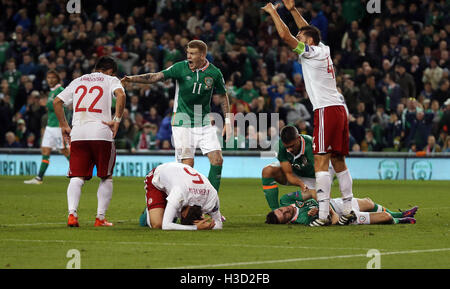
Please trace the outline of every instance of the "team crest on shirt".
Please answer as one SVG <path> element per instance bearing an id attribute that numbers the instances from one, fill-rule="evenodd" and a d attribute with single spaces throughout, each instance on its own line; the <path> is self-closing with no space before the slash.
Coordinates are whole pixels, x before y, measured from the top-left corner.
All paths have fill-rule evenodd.
<path id="1" fill-rule="evenodd" d="M 308 161 L 306 156 L 302 155 L 300 158 L 300 164 L 293 163 L 292 166 L 293 167 L 299 170 L 307 166 L 308 165 Z"/>
<path id="2" fill-rule="evenodd" d="M 210 89 L 212 87 L 213 83 L 214 82 L 212 77 L 206 77 L 205 76 L 204 81 L 208 89 Z"/>
<path id="3" fill-rule="evenodd" d="M 187 77 L 186 75 L 186 80 L 189 81 L 193 78 L 192 77 L 188 75 Z"/>

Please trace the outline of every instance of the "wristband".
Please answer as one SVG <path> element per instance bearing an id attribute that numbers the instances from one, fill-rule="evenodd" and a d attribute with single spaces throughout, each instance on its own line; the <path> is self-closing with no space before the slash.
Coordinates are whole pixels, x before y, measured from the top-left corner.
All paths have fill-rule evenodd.
<path id="1" fill-rule="evenodd" d="M 119 123 L 120 123 L 122 118 L 115 116 L 114 115 L 113 121 Z"/>

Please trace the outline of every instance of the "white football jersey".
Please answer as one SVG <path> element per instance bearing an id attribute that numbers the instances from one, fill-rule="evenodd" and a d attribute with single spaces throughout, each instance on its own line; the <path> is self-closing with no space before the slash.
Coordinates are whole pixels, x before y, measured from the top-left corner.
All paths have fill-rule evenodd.
<path id="1" fill-rule="evenodd" d="M 196 205 L 201 206 L 204 213 L 210 213 L 219 210 L 219 200 L 217 192 L 206 177 L 198 172 L 193 168 L 185 164 L 174 162 L 170 162 L 161 165 L 156 168 L 153 175 L 152 184 L 158 189 L 165 192 L 167 195 L 167 201 L 173 203 L 180 210 L 185 206 L 190 205 L 188 206 Z"/>
<path id="2" fill-rule="evenodd" d="M 103 121 L 108 122 L 112 120 L 111 111 L 113 96 L 115 98 L 114 91 L 119 88 L 123 90 L 122 84 L 118 78 L 98 72 L 84 75 L 74 80 L 57 96 L 63 101 L 65 106 L 72 105 L 73 109 L 72 129 L 71 136 L 71 141 L 82 140 L 100 140 L 113 141 L 113 134 L 110 128 L 101 122 Z"/>
<path id="3" fill-rule="evenodd" d="M 299 60 L 302 65 L 302 68 L 306 91 L 313 106 L 313 110 L 329 106 L 340 105 L 345 105 L 344 97 L 339 93 L 337 89 L 334 69 L 332 60 L 330 56 L 330 48 L 322 43 L 320 42 L 318 46 L 313 46 L 305 45 L 305 49 L 299 56 Z"/>

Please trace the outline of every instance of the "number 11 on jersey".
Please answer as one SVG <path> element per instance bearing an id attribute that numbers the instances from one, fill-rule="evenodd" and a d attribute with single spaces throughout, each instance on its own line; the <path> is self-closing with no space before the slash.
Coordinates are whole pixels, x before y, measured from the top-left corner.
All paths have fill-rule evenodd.
<path id="1" fill-rule="evenodd" d="M 202 83 L 198 83 L 198 89 L 196 93 L 197 82 L 194 82 L 193 90 L 192 93 L 200 94 L 201 86 L 202 88 Z"/>

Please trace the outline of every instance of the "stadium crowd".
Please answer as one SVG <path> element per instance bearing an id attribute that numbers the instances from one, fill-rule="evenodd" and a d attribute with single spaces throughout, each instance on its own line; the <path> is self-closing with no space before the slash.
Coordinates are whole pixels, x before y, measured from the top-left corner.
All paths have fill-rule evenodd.
<path id="1" fill-rule="evenodd" d="M 270 17 L 260 11 L 265 1 L 233 0 L 211 1 L 200 0 L 116 1 L 82 1 L 81 13 L 68 13 L 66 9 L 67 1 L 61 0 L 26 1 L 0 0 L 0 147 L 38 148 L 46 121 L 46 102 L 49 89 L 45 80 L 47 70 L 54 69 L 59 73 L 64 88 L 73 79 L 91 71 L 97 58 L 104 55 L 114 56 L 119 66 L 119 76 L 157 72 L 185 58 L 184 46 L 192 39 L 202 39 L 209 47 L 207 59 L 219 68 L 224 75 L 233 113 L 279 113 L 279 128 L 269 127 L 266 132 L 258 127 L 247 126 L 245 133 L 238 131 L 233 147 L 245 149 L 254 140 L 261 142 L 278 138 L 277 131 L 287 124 L 295 124 L 301 133 L 312 135 L 312 108 L 303 82 L 301 65 L 297 60 L 297 55 L 281 43 Z M 350 115 L 350 151 L 401 151 L 450 152 L 450 101 L 449 86 L 450 3 L 445 0 L 398 1 L 382 0 L 381 13 L 367 13 L 364 0 L 326 0 L 322 1 L 302 1 L 297 4 L 306 20 L 321 31 L 322 41 L 330 46 L 338 88 L 344 96 Z M 170 80 L 153 85 L 126 84 L 127 105 L 116 141 L 117 147 L 137 151 L 157 149 L 171 149 L 171 127 L 170 120 L 174 103 L 175 84 Z M 296 34 L 295 24 L 287 10 L 280 8 L 279 13 L 290 25 L 291 33 Z M 214 94 L 211 103 L 211 111 L 221 114 L 220 99 Z"/>

